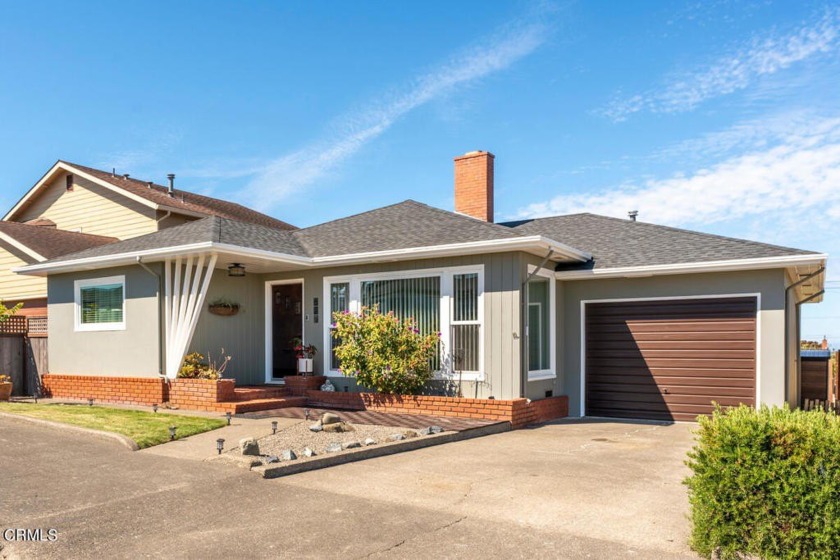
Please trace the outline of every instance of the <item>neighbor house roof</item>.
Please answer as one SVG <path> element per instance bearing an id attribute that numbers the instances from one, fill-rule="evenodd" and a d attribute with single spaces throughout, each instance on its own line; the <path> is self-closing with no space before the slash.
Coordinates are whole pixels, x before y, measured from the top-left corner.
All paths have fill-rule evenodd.
<path id="1" fill-rule="evenodd" d="M 0 239 L 12 245 L 29 257 L 28 262 L 38 262 L 58 257 L 63 255 L 118 242 L 116 238 L 79 233 L 55 229 L 54 227 L 33 225 L 14 222 L 0 222 Z"/>
<path id="2" fill-rule="evenodd" d="M 50 177 L 60 170 L 77 174 L 159 210 L 185 214 L 196 217 L 217 216 L 284 230 L 296 229 L 295 226 L 235 203 L 174 188 L 174 196 L 170 196 L 167 187 L 150 182 L 114 174 L 110 172 L 59 160 L 27 193 L 5 216 L 3 220 L 13 220 L 34 199 L 36 194 L 47 184 Z"/>
<path id="3" fill-rule="evenodd" d="M 556 239 L 592 254 L 592 261 L 582 265 L 573 265 L 567 269 L 581 268 L 599 270 L 649 266 L 775 258 L 779 257 L 820 256 L 819 253 L 664 226 L 585 213 L 518 221 L 502 224 L 517 232 L 543 235 Z"/>

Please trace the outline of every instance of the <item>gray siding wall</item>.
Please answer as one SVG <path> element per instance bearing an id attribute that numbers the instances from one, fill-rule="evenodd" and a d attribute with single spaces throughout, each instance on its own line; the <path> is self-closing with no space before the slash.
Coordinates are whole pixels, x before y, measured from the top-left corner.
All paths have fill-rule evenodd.
<path id="1" fill-rule="evenodd" d="M 131 266 L 49 276 L 48 293 L 49 316 L 48 323 L 50 373 L 62 374 L 149 377 L 157 377 L 160 371 L 158 324 L 159 313 L 158 292 L 158 280 L 139 266 Z M 74 280 L 108 277 L 117 275 L 125 275 L 126 319 L 126 329 L 121 331 L 75 331 L 75 305 Z"/>
<path id="2" fill-rule="evenodd" d="M 265 382 L 265 281 L 303 278 L 304 288 L 305 339 L 318 347 L 314 368 L 316 374 L 324 372 L 324 328 L 329 325 L 328 302 L 324 301 L 324 277 L 484 264 L 484 340 L 486 377 L 484 382 L 463 382 L 461 389 L 465 396 L 508 398 L 519 396 L 519 294 L 525 255 L 520 253 L 504 253 L 462 257 L 327 268 L 265 275 L 249 274 L 244 278 L 228 278 L 223 270 L 217 270 L 213 279 L 207 301 L 222 297 L 238 302 L 244 307 L 237 316 L 230 318 L 211 316 L 204 308 L 190 349 L 204 353 L 209 350 L 216 354 L 222 346 L 232 357 L 227 376 L 235 377 L 240 384 Z M 340 390 L 355 388 L 351 379 L 334 376 L 333 381 Z M 319 323 L 314 323 L 312 310 L 314 297 L 320 298 L 321 312 Z"/>
<path id="3" fill-rule="evenodd" d="M 759 326 L 759 366 L 758 371 L 759 401 L 771 405 L 781 405 L 786 399 L 785 358 L 785 274 L 783 270 L 759 271 L 680 275 L 638 278 L 566 281 L 563 288 L 562 339 L 558 346 L 559 358 L 562 370 L 555 383 L 555 394 L 569 395 L 570 416 L 581 415 L 581 300 L 658 297 L 675 297 L 705 295 L 726 295 L 760 293 Z"/>

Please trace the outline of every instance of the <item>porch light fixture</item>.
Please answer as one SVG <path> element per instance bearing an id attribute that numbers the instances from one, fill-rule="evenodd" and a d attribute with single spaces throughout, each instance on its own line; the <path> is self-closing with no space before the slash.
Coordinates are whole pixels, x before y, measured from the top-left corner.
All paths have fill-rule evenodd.
<path id="1" fill-rule="evenodd" d="M 228 277 L 244 277 L 246 274 L 245 270 L 245 266 L 239 263 L 233 263 L 228 266 Z"/>
<path id="2" fill-rule="evenodd" d="M 231 424 L 232 413 L 229 411 L 225 413 L 227 424 L 229 427 Z"/>
<path id="3" fill-rule="evenodd" d="M 216 440 L 216 447 L 219 455 L 222 453 L 224 446 L 225 439 L 221 438 L 220 438 Z"/>
<path id="4" fill-rule="evenodd" d="M 173 425 L 169 427 L 170 442 L 175 440 L 177 427 Z"/>
<path id="5" fill-rule="evenodd" d="M 277 421 L 273 421 L 271 423 L 273 435 L 277 433 L 278 423 Z"/>

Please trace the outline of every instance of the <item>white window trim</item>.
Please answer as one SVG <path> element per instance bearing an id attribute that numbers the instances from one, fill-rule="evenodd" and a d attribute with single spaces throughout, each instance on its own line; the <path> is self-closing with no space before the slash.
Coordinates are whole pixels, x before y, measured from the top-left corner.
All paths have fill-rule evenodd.
<path id="1" fill-rule="evenodd" d="M 126 307 L 127 293 L 125 275 L 116 276 L 97 278 L 78 280 L 74 281 L 74 296 L 75 308 L 74 312 L 75 318 L 75 332 L 112 331 L 126 330 Z M 81 320 L 81 290 L 84 288 L 96 287 L 111 284 L 121 284 L 123 289 L 122 316 L 122 321 L 118 323 L 87 323 L 83 324 Z"/>
<path id="2" fill-rule="evenodd" d="M 441 339 L 445 349 L 449 349 L 451 345 L 451 322 L 454 288 L 453 275 L 474 273 L 478 275 L 478 323 L 480 327 L 479 354 L 479 371 L 471 372 L 448 372 L 441 370 L 435 372 L 435 379 L 446 379 L 454 381 L 485 381 L 485 360 L 484 343 L 486 335 L 484 316 L 484 265 L 470 265 L 464 266 L 410 270 L 324 277 L 323 282 L 323 295 L 328 319 L 323 330 L 324 366 L 325 376 L 342 377 L 338 370 L 330 369 L 328 353 L 330 346 L 332 315 L 330 292 L 330 285 L 337 283 L 349 283 L 349 311 L 357 313 L 361 310 L 361 281 L 372 281 L 430 277 L 440 277 L 440 317 Z"/>
<path id="3" fill-rule="evenodd" d="M 756 298 L 756 389 L 755 394 L 756 410 L 761 407 L 761 323 L 762 315 L 761 292 L 746 292 L 744 293 L 735 293 L 644 297 L 618 298 L 584 299 L 580 301 L 580 358 L 580 417 L 586 417 L 586 326 L 585 322 L 586 314 L 586 305 L 590 303 L 612 303 L 679 300 L 718 299 L 752 297 Z"/>
<path id="4" fill-rule="evenodd" d="M 556 360 L 557 362 L 556 341 L 556 307 L 557 303 L 556 296 L 556 279 L 553 271 L 543 269 L 539 269 L 533 276 L 538 277 L 548 280 L 549 288 L 549 300 L 548 304 L 549 310 L 549 330 L 548 334 L 549 342 L 549 368 L 540 370 L 528 370 L 528 381 L 536 381 L 552 379 L 556 379 L 557 375 Z M 528 274 L 534 273 L 535 267 L 529 266 Z M 530 305 L 529 298 L 526 297 L 526 309 L 530 309 Z M 526 330 L 528 323 L 526 320 Z"/>
<path id="5" fill-rule="evenodd" d="M 275 379 L 273 376 L 273 353 L 274 349 L 273 344 L 274 340 L 273 325 L 273 310 L 272 287 L 280 285 L 289 285 L 300 284 L 302 296 L 301 307 L 301 323 L 302 343 L 306 345 L 306 327 L 305 323 L 306 319 L 305 305 L 306 301 L 305 282 L 303 278 L 294 278 L 296 279 L 273 280 L 265 282 L 264 293 L 264 300 L 265 362 L 265 384 L 285 385 L 285 379 Z"/>

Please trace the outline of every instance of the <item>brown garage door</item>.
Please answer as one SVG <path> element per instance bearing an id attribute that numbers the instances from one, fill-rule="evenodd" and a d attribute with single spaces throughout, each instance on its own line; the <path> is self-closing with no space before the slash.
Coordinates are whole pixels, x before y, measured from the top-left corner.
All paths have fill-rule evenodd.
<path id="1" fill-rule="evenodd" d="M 615 303 L 587 303 L 585 314 L 585 351 L 586 415 L 596 416 L 672 420 L 694 420 L 698 415 L 711 413 L 713 400 L 724 406 L 755 403 L 756 355 L 756 299 L 752 297 L 714 299 L 687 299 L 660 301 L 638 301 Z"/>

